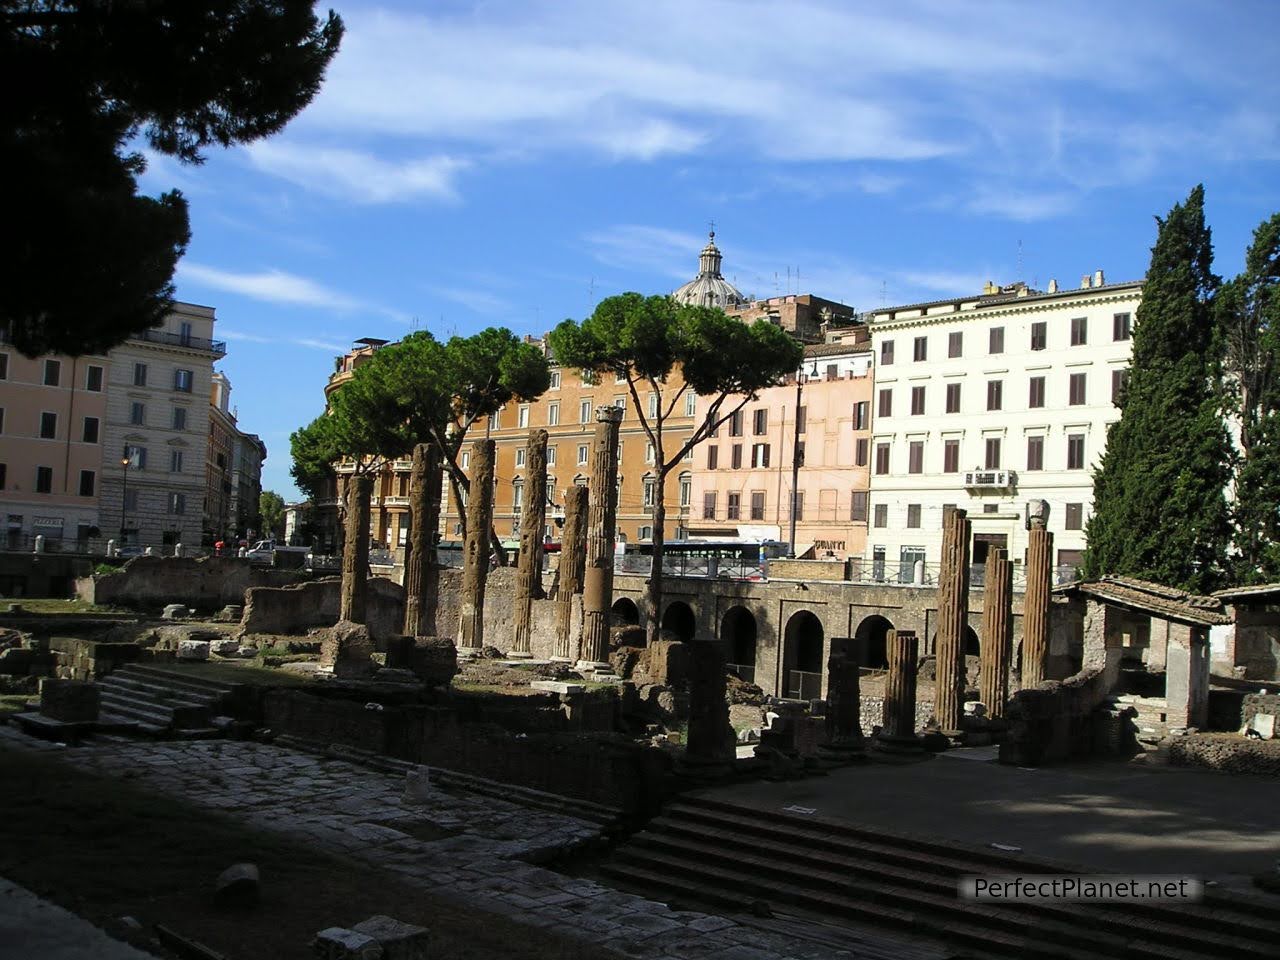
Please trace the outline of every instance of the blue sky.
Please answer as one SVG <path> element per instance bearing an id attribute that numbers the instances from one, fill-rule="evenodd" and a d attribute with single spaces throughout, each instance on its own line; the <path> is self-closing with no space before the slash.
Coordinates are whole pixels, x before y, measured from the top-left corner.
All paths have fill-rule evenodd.
<path id="1" fill-rule="evenodd" d="M 178 186 L 190 200 L 193 238 L 176 278 L 179 299 L 215 306 L 241 425 L 267 441 L 264 486 L 290 497 L 288 435 L 320 412 L 333 357 L 362 335 L 394 339 L 418 325 L 444 336 L 498 324 L 535 335 L 624 289 L 665 293 L 693 275 L 709 221 L 714 220 L 726 275 L 749 295 L 808 292 L 863 308 L 975 292 L 984 281 L 1077 284 L 1081 275 L 1103 268 L 1109 280 L 1134 279 L 1145 272 L 1158 216 L 1204 181 L 1219 274 L 1237 273 L 1254 226 L 1280 208 L 1280 2 L 1239 0 L 1218 4 L 1139 0 L 1126 3 L 766 2 L 495 1 L 483 3 L 335 2 L 348 32 L 319 97 L 280 136 L 247 147 L 211 153 L 199 168 L 152 156 L 142 187 L 152 193 Z"/>

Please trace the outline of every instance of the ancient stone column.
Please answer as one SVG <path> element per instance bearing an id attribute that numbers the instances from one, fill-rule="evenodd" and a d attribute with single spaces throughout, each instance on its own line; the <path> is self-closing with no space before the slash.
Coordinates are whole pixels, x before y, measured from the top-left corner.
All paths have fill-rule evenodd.
<path id="1" fill-rule="evenodd" d="M 689 717 L 685 740 L 685 750 L 680 767 L 681 772 L 698 777 L 706 777 L 729 772 L 736 755 L 736 741 L 729 717 L 729 709 L 726 697 L 726 673 L 723 655 L 715 643 L 693 643 L 687 645 L 689 654 Z"/>
<path id="2" fill-rule="evenodd" d="M 990 718 L 1003 718 L 1008 695 L 1009 665 L 1011 654 L 1012 624 L 1012 564 L 1005 550 L 997 548 L 989 552 L 985 573 L 983 631 L 981 644 L 980 697 Z"/>
<path id="3" fill-rule="evenodd" d="M 370 525 L 370 499 L 373 487 L 373 478 L 368 475 L 353 476 L 347 483 L 347 494 L 339 620 L 364 623 L 366 619 L 368 584 Z"/>
<path id="4" fill-rule="evenodd" d="M 418 444 L 414 448 L 409 490 L 410 521 L 405 574 L 406 602 L 404 632 L 407 636 L 433 636 L 437 633 L 436 621 L 439 570 L 436 550 L 442 482 L 440 452 L 431 444 Z"/>
<path id="5" fill-rule="evenodd" d="M 883 719 L 879 739 L 890 745 L 915 743 L 917 667 L 918 663 L 918 639 L 913 631 L 891 630 L 887 632 L 886 645 L 888 668 L 884 690 Z"/>
<path id="6" fill-rule="evenodd" d="M 490 558 L 490 531 L 492 524 L 494 485 L 494 443 L 490 438 L 472 442 L 470 489 L 466 504 L 467 532 L 464 544 L 464 561 L 460 617 L 457 644 L 460 653 L 478 654 L 484 643 L 483 617 L 484 597 Z"/>
<path id="7" fill-rule="evenodd" d="M 942 550 L 938 592 L 938 626 L 936 642 L 935 713 L 939 727 L 943 733 L 951 735 L 960 733 L 965 681 L 964 639 L 968 609 L 970 523 L 963 509 L 949 507 L 944 510 Z"/>
<path id="8" fill-rule="evenodd" d="M 531 657 L 530 641 L 532 606 L 533 600 L 543 598 L 542 581 L 543 547 L 546 510 L 546 454 L 548 431 L 538 428 L 530 431 L 527 446 L 525 492 L 525 500 L 521 517 L 520 540 L 515 596 L 513 644 L 510 657 Z"/>
<path id="9" fill-rule="evenodd" d="M 833 653 L 828 661 L 828 687 L 825 720 L 826 752 L 840 755 L 861 753 L 863 746 L 863 735 L 861 727 L 860 668 L 857 660 L 842 653 Z"/>
<path id="10" fill-rule="evenodd" d="M 614 566 L 614 549 L 616 528 L 618 435 L 622 414 L 621 408 L 603 405 L 596 410 L 597 423 L 593 442 L 586 557 L 583 586 L 584 619 L 581 668 L 608 670 L 608 652 Z"/>
<path id="11" fill-rule="evenodd" d="M 1039 519 L 1033 518 L 1029 538 L 1024 606 L 1020 688 L 1034 688 L 1044 681 L 1049 637 L 1049 612 L 1052 571 L 1053 536 Z"/>
<path id="12" fill-rule="evenodd" d="M 588 513 L 588 488 L 574 485 L 565 490 L 565 521 L 562 533 L 558 588 L 556 594 L 556 640 L 553 659 L 575 660 L 572 642 L 572 623 L 573 597 L 582 592 L 584 572 Z"/>

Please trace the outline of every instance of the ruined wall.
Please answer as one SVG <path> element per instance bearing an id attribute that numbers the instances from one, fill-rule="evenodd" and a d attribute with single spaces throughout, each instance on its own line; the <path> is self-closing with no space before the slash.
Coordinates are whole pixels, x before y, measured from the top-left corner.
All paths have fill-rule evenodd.
<path id="1" fill-rule="evenodd" d="M 487 582 L 484 606 L 485 644 L 507 652 L 512 648 L 514 629 L 514 608 L 517 571 L 515 567 L 500 567 L 490 571 Z M 462 571 L 457 568 L 442 568 L 440 572 L 437 623 L 439 636 L 456 637 L 461 608 Z M 549 659 L 554 653 L 556 613 L 554 600 L 549 599 L 532 601 L 530 652 L 537 659 Z M 571 651 L 578 651 L 582 627 L 582 597 L 578 594 L 572 602 L 571 637 Z M 543 572 L 544 593 L 550 594 L 554 578 L 553 572 Z"/>
<path id="2" fill-rule="evenodd" d="M 132 558 L 120 571 L 83 578 L 76 583 L 76 591 L 80 599 L 92 603 L 140 608 L 159 608 L 171 603 L 181 603 L 195 610 L 212 611 L 225 605 L 245 603 L 245 591 L 252 587 L 276 587 L 298 583 L 298 573 L 251 567 L 248 560 L 232 557 L 143 557 Z"/>
<path id="3" fill-rule="evenodd" d="M 1114 686 L 1115 679 L 1105 663 L 1095 662 L 1064 681 L 1047 681 L 1035 688 L 1018 691 L 1011 699 L 1007 715 L 1009 727 L 1005 740 L 1001 743 L 999 758 L 1002 763 L 1030 766 L 1092 756 L 1118 754 L 1128 749 L 1128 720 L 1102 707 Z"/>
<path id="4" fill-rule="evenodd" d="M 1280 777 L 1280 740 L 1260 741 L 1219 734 L 1201 734 L 1173 739 L 1169 745 L 1169 762 L 1177 766 L 1196 766 L 1232 773 L 1244 773 L 1276 777 Z"/>
<path id="5" fill-rule="evenodd" d="M 110 673 L 122 665 L 142 659 L 146 651 L 136 643 L 99 641 L 85 639 L 78 637 L 55 637 L 50 638 L 49 649 L 58 656 L 57 674 L 60 678 L 84 681 L 97 679 Z"/>
<path id="6" fill-rule="evenodd" d="M 864 736 L 870 736 L 874 729 L 883 725 L 884 698 L 880 697 L 862 695 L 860 706 L 860 723 Z M 915 721 L 914 730 L 918 732 L 924 729 L 929 722 L 934 719 L 934 704 L 932 700 L 917 700 L 915 712 Z"/>
<path id="7" fill-rule="evenodd" d="M 92 569 L 92 559 L 82 556 L 62 556 L 57 554 L 2 552 L 0 558 L 0 596 L 9 598 L 36 597 L 66 598 L 74 595 L 77 578 L 88 576 Z"/>
<path id="8" fill-rule="evenodd" d="M 1252 693 L 1244 696 L 1242 702 L 1239 729 L 1247 726 L 1256 714 L 1261 713 L 1280 716 L 1280 694 L 1270 693 Z"/>
<path id="9" fill-rule="evenodd" d="M 1244 679 L 1280 680 L 1280 604 L 1258 604 L 1246 605 L 1238 604 L 1233 607 L 1235 620 L 1232 663 L 1228 666 L 1241 668 Z"/>
<path id="10" fill-rule="evenodd" d="M 279 587 L 252 587 L 246 591 L 240 630 L 241 634 L 302 634 L 312 627 L 331 626 L 336 623 L 339 611 L 341 578 L 334 577 Z M 366 616 L 370 634 L 376 638 L 399 635 L 403 624 L 404 606 L 404 591 L 402 586 L 384 578 L 370 578 Z"/>

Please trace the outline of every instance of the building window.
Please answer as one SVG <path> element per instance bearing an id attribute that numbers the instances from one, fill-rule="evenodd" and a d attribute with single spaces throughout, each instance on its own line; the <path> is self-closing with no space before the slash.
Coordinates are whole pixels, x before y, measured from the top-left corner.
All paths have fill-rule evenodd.
<path id="1" fill-rule="evenodd" d="M 752 520 L 763 520 L 765 516 L 765 491 L 753 491 L 751 494 L 751 504 L 750 508 Z"/>
<path id="2" fill-rule="evenodd" d="M 864 437 L 862 438 L 857 438 L 855 444 L 855 466 L 867 466 L 869 457 L 869 439 Z"/>
<path id="3" fill-rule="evenodd" d="M 174 430 L 181 431 L 186 429 L 187 417 L 187 411 L 185 407 L 175 406 L 172 411 L 172 426 Z"/>
<path id="4" fill-rule="evenodd" d="M 752 468 L 768 468 L 770 465 L 770 444 L 752 444 Z"/>
<path id="5" fill-rule="evenodd" d="M 727 505 L 726 520 L 736 520 L 740 519 L 740 493 L 731 492 L 727 494 Z"/>
<path id="6" fill-rule="evenodd" d="M 944 473 L 959 473 L 960 441 L 957 439 L 948 439 L 944 441 Z"/>
<path id="7" fill-rule="evenodd" d="M 127 445 L 124 449 L 124 457 L 129 460 L 129 466 L 134 469 L 145 469 L 147 462 L 147 448 L 139 446 Z"/>
<path id="8" fill-rule="evenodd" d="M 130 423 L 134 425 L 145 425 L 145 405 L 140 402 L 134 402 L 131 404 Z"/>
<path id="9" fill-rule="evenodd" d="M 99 438 L 100 426 L 99 418 L 95 417 L 85 417 L 83 423 L 82 442 L 87 443 L 96 444 Z"/>
<path id="10" fill-rule="evenodd" d="M 743 413 L 740 409 L 735 411 L 730 415 L 729 426 L 730 424 L 729 435 L 733 437 L 738 437 L 743 436 Z"/>
<path id="11" fill-rule="evenodd" d="M 796 491 L 793 493 L 794 513 L 794 519 L 798 522 L 804 519 L 804 491 Z"/>
<path id="12" fill-rule="evenodd" d="M 881 348 L 880 362 L 882 366 L 892 365 L 894 361 L 894 340 L 886 340 L 882 341 Z"/>
<path id="13" fill-rule="evenodd" d="M 185 369 L 175 369 L 174 374 L 174 391 L 191 393 L 193 389 L 193 371 Z"/>
<path id="14" fill-rule="evenodd" d="M 884 418 L 892 416 L 892 388 L 886 388 L 880 390 L 878 394 L 878 416 Z"/>
<path id="15" fill-rule="evenodd" d="M 1086 374 L 1084 372 L 1071 374 L 1069 380 L 1069 405 L 1084 405 L 1086 402 Z"/>
<path id="16" fill-rule="evenodd" d="M 1068 444 L 1067 469 L 1085 469 L 1085 436 L 1081 434 L 1072 434 L 1067 437 Z"/>
<path id="17" fill-rule="evenodd" d="M 43 367 L 43 384 L 47 386 L 52 386 L 56 387 L 60 385 L 60 380 L 61 360 L 45 359 Z"/>
<path id="18" fill-rule="evenodd" d="M 57 430 L 57 414 L 53 412 L 41 412 L 40 423 L 40 438 L 45 439 L 55 439 Z"/>
<path id="19" fill-rule="evenodd" d="M 742 444 L 733 444 L 731 450 L 731 469 L 736 470 L 741 469 L 742 465 Z"/>
<path id="20" fill-rule="evenodd" d="M 1067 503 L 1065 506 L 1065 529 L 1076 531 L 1083 529 L 1083 503 Z"/>
<path id="21" fill-rule="evenodd" d="M 591 416 L 591 400 L 584 400 L 580 402 L 580 412 L 579 410 L 580 423 L 586 424 L 590 422 Z"/>
<path id="22" fill-rule="evenodd" d="M 958 358 L 963 356 L 963 331 L 954 331 L 949 333 L 948 342 L 948 358 Z"/>
<path id="23" fill-rule="evenodd" d="M 1113 318 L 1113 341 L 1127 341 L 1131 339 L 1132 332 L 1131 327 L 1131 313 L 1116 313 Z"/>
<path id="24" fill-rule="evenodd" d="M 181 515 L 185 514 L 185 505 L 186 499 L 184 493 L 177 493 L 176 492 L 168 494 L 168 514 Z"/>
<path id="25" fill-rule="evenodd" d="M 925 399 L 926 395 L 924 386 L 913 386 L 911 396 L 911 415 L 923 415 L 925 412 Z"/>
<path id="26" fill-rule="evenodd" d="M 0 380 L 7 380 L 8 378 L 9 353 L 0 353 Z"/>
<path id="27" fill-rule="evenodd" d="M 182 473 L 184 457 L 183 451 L 177 450 L 173 450 L 171 453 L 170 472 Z"/>
<path id="28" fill-rule="evenodd" d="M 1118 407 L 1122 404 L 1125 391 L 1127 387 L 1128 373 L 1128 369 L 1118 369 L 1111 372 L 1111 402 Z"/>
<path id="29" fill-rule="evenodd" d="M 1027 442 L 1027 458 L 1026 469 L 1029 471 L 1038 471 L 1043 470 L 1044 440 L 1043 436 L 1029 436 Z"/>
<path id="30" fill-rule="evenodd" d="M 101 392 L 103 388 L 103 384 L 104 368 L 96 365 L 89 365 L 86 370 L 86 378 L 85 389 L 90 392 Z"/>
<path id="31" fill-rule="evenodd" d="M 626 404 L 626 396 L 615 396 L 613 399 L 613 406 L 622 411 L 623 418 L 625 418 Z"/>
<path id="32" fill-rule="evenodd" d="M 561 373 L 557 370 L 550 371 L 550 380 L 549 389 L 560 389 L 561 385 Z"/>
<path id="33" fill-rule="evenodd" d="M 908 472 L 912 474 L 919 474 L 923 472 L 924 449 L 924 441 L 911 441 L 909 444 L 909 461 Z"/>
<path id="34" fill-rule="evenodd" d="M 1001 465 L 1001 442 L 1000 438 L 988 437 L 985 441 L 985 468 L 989 470 L 998 470 Z"/>
<path id="35" fill-rule="evenodd" d="M 992 327 L 989 331 L 989 353 L 993 355 L 1004 353 L 1005 327 Z"/>
<path id="36" fill-rule="evenodd" d="M 524 492 L 524 484 L 522 480 L 515 480 L 512 485 L 512 505 L 513 511 L 521 511 L 523 508 Z"/>
<path id="37" fill-rule="evenodd" d="M 1085 345 L 1087 342 L 1087 317 L 1076 317 L 1071 320 L 1071 346 Z"/>
<path id="38" fill-rule="evenodd" d="M 867 491 L 852 491 L 850 521 L 865 523 L 867 519 L 868 509 L 868 501 L 869 495 Z"/>
<path id="39" fill-rule="evenodd" d="M 192 323 L 184 321 L 180 323 L 180 330 L 179 335 L 181 344 L 185 346 L 190 344 L 192 333 Z"/>
<path id="40" fill-rule="evenodd" d="M 997 380 L 987 381 L 987 410 L 992 411 L 1002 409 L 1002 381 Z"/>
<path id="41" fill-rule="evenodd" d="M 956 382 L 946 384 L 946 413 L 956 413 L 960 412 L 961 406 L 961 383 Z"/>
<path id="42" fill-rule="evenodd" d="M 651 393 L 648 397 L 648 416 L 651 420 L 657 418 L 659 414 L 660 401 L 657 393 Z"/>
<path id="43" fill-rule="evenodd" d="M 685 416 L 692 417 L 696 414 L 696 403 L 697 395 L 690 389 L 685 396 Z"/>
<path id="44" fill-rule="evenodd" d="M 647 442 L 645 452 L 644 459 L 646 464 L 653 464 L 655 461 L 655 449 L 652 442 Z"/>
<path id="45" fill-rule="evenodd" d="M 143 387 L 147 385 L 147 364 L 139 362 L 134 364 L 134 373 L 133 380 L 134 386 Z"/>
<path id="46" fill-rule="evenodd" d="M 1034 351 L 1042 351 L 1046 349 L 1047 343 L 1047 322 L 1042 321 L 1032 323 L 1031 328 L 1030 350 Z"/>
<path id="47" fill-rule="evenodd" d="M 462 455 L 462 461 L 461 465 L 463 470 L 469 469 L 470 465 L 470 451 L 464 451 Z"/>
<path id="48" fill-rule="evenodd" d="M 7 473 L 7 464 L 3 463 L 0 463 L 0 490 L 6 489 Z"/>
<path id="49" fill-rule="evenodd" d="M 890 464 L 890 445 L 887 443 L 876 443 L 875 472 L 878 475 L 885 475 L 889 474 Z"/>
<path id="50" fill-rule="evenodd" d="M 559 416 L 560 412 L 559 402 L 553 402 L 548 404 L 548 413 L 547 422 L 548 426 L 555 426 L 559 425 L 560 420 Z"/>
<path id="51" fill-rule="evenodd" d="M 582 370 L 580 376 L 580 382 L 585 385 L 592 386 L 599 384 L 599 377 L 596 371 L 592 370 Z"/>
<path id="52" fill-rule="evenodd" d="M 1028 406 L 1033 409 L 1045 407 L 1045 376 L 1036 376 L 1029 379 L 1029 395 Z"/>
<path id="53" fill-rule="evenodd" d="M 909 504 L 907 507 L 907 518 L 906 527 L 916 529 L 921 528 L 921 504 Z"/>
<path id="54" fill-rule="evenodd" d="M 589 446 L 581 444 L 577 446 L 577 465 L 585 465 L 588 463 L 589 453 Z"/>
<path id="55" fill-rule="evenodd" d="M 874 505 L 874 527 L 879 528 L 886 528 L 888 525 L 888 509 L 886 504 L 881 504 Z"/>
<path id="56" fill-rule="evenodd" d="M 913 362 L 923 362 L 927 360 L 927 336 L 914 337 L 913 346 Z"/>
<path id="57" fill-rule="evenodd" d="M 853 429 L 859 431 L 869 429 L 869 401 L 858 401 L 853 406 Z"/>
<path id="58" fill-rule="evenodd" d="M 517 415 L 517 424 L 518 428 L 527 428 L 529 425 L 529 413 L 530 409 L 528 405 L 519 405 Z"/>
<path id="59" fill-rule="evenodd" d="M 527 452 L 526 448 L 518 447 L 515 451 L 515 464 L 516 468 L 521 468 L 525 466 L 526 462 Z"/>
<path id="60" fill-rule="evenodd" d="M 702 518 L 705 520 L 715 520 L 717 493 L 714 491 L 704 492 L 703 514 Z"/>
<path id="61" fill-rule="evenodd" d="M 96 477 L 95 471 L 89 470 L 81 470 L 79 480 L 79 495 L 83 497 L 90 497 L 94 496 Z"/>
<path id="62" fill-rule="evenodd" d="M 52 467 L 44 466 L 36 466 L 36 492 L 48 494 L 52 492 L 53 472 Z"/>
<path id="63" fill-rule="evenodd" d="M 718 468 L 718 446 L 712 445 L 707 448 L 707 467 L 710 471 Z"/>
<path id="64" fill-rule="evenodd" d="M 797 407 L 796 416 L 796 433 L 803 434 L 807 432 L 807 407 L 803 405 Z"/>
<path id="65" fill-rule="evenodd" d="M 767 434 L 767 428 L 768 414 L 767 409 L 761 408 L 753 411 L 753 435 L 760 436 Z"/>

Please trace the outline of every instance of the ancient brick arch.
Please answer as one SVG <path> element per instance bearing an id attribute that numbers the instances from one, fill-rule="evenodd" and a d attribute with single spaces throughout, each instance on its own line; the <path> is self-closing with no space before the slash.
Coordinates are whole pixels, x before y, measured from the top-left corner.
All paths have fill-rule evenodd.
<path id="1" fill-rule="evenodd" d="M 694 641 L 697 631 L 697 619 L 693 608 L 683 600 L 676 600 L 669 603 L 666 608 L 661 621 L 661 628 L 671 633 L 678 639 L 685 642 Z"/>
<path id="2" fill-rule="evenodd" d="M 823 694 L 825 632 L 819 616 L 811 611 L 802 609 L 792 614 L 787 622 L 784 633 L 783 656 L 783 695 L 803 699 L 820 698 Z"/>
<path id="3" fill-rule="evenodd" d="M 895 629 L 894 623 L 882 615 L 874 614 L 864 618 L 859 624 L 855 633 L 853 653 L 860 666 L 875 669 L 888 669 L 887 649 L 887 636 L 889 631 Z"/>
<path id="4" fill-rule="evenodd" d="M 736 605 L 729 608 L 721 619 L 719 631 L 719 639 L 729 667 L 745 680 L 754 683 L 757 658 L 757 646 L 759 629 L 755 615 L 744 606 Z"/>

